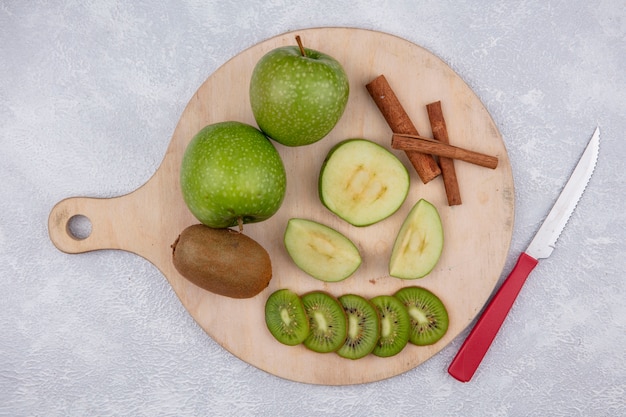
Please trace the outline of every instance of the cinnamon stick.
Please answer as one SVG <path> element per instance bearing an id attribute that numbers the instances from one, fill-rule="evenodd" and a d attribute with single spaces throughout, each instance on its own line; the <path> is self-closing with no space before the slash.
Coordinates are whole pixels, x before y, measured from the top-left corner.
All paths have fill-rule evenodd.
<path id="1" fill-rule="evenodd" d="M 392 141 L 392 148 L 400 150 L 407 150 L 416 151 L 453 159 L 457 159 L 477 165 L 492 169 L 496 168 L 498 164 L 498 159 L 496 157 L 472 151 L 451 145 L 445 144 L 435 140 L 417 135 L 393 134 Z"/>
<path id="2" fill-rule="evenodd" d="M 397 97 L 391 88 L 384 75 L 380 75 L 365 86 L 378 107 L 393 133 L 398 133 L 414 135 L 419 135 L 418 131 L 403 108 Z M 405 150 L 406 154 L 421 180 L 425 184 L 440 175 L 441 171 L 438 165 L 432 156 L 419 151 L 411 150 Z"/>
<path id="3" fill-rule="evenodd" d="M 453 159 L 445 157 L 439 157 L 439 164 L 441 169 L 444 186 L 449 206 L 460 205 L 462 202 L 460 191 Z M 446 125 L 440 100 L 426 105 L 432 132 L 435 139 L 445 144 L 450 144 Z"/>

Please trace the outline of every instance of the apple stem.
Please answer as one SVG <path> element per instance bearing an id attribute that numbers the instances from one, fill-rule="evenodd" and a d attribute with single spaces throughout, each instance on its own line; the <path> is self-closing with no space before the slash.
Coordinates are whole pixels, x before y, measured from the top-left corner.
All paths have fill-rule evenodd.
<path id="1" fill-rule="evenodd" d="M 295 39 L 296 39 L 300 52 L 303 57 L 306 57 L 307 55 L 303 46 L 303 44 L 299 35 L 296 35 Z"/>
<path id="2" fill-rule="evenodd" d="M 237 220 L 240 234 L 242 231 L 243 233 L 243 221 L 242 217 L 238 217 Z"/>

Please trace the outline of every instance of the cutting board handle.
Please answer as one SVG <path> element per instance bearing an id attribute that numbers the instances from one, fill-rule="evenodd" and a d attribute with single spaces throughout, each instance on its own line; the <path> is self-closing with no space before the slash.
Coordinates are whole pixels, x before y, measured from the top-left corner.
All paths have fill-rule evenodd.
<path id="1" fill-rule="evenodd" d="M 71 197 L 63 200 L 56 204 L 51 211 L 48 221 L 48 227 L 50 238 L 55 246 L 63 252 L 74 254 L 103 249 L 121 249 L 119 234 L 119 207 L 115 204 L 119 198 L 103 198 Z M 72 222 L 80 216 L 84 216 L 91 225 L 91 230 L 86 236 L 78 235 L 72 228 Z"/>
<path id="2" fill-rule="evenodd" d="M 104 249 L 115 249 L 127 251 L 143 257 L 154 264 L 166 274 L 170 270 L 171 245 L 183 229 L 195 221 L 193 217 L 187 210 L 176 212 L 171 208 L 180 205 L 176 179 L 177 175 L 172 174 L 165 163 L 164 175 L 155 174 L 147 183 L 130 193 L 112 198 L 72 197 L 61 200 L 52 208 L 48 220 L 48 228 L 50 239 L 60 251 L 71 254 L 75 254 Z M 91 226 L 89 233 L 77 233 L 72 220 L 78 216 L 83 216 Z M 165 196 L 161 190 L 174 190 Z"/>

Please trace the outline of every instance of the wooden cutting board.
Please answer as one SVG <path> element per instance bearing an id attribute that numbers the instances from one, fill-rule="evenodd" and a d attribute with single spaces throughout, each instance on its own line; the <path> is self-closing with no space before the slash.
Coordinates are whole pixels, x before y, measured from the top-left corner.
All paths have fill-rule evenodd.
<path id="1" fill-rule="evenodd" d="M 130 194 L 108 199 L 73 197 L 61 201 L 51 211 L 49 218 L 49 235 L 55 246 L 63 252 L 76 253 L 102 249 L 120 249 L 140 255 L 155 265 L 162 272 L 189 313 L 212 338 L 234 355 L 256 367 L 283 378 L 313 384 L 341 385 L 363 383 L 389 378 L 414 368 L 437 353 L 471 323 L 489 298 L 503 269 L 512 234 L 514 215 L 514 188 L 510 164 L 502 138 L 490 115 L 474 92 L 449 66 L 425 49 L 395 36 L 374 31 L 346 28 L 315 28 L 279 35 L 247 49 L 224 64 L 202 84 L 183 112 L 160 167 L 148 182 Z M 289 148 L 277 144 L 288 174 L 288 186 L 283 206 L 272 218 L 262 223 L 246 225 L 244 232 L 264 246 L 271 256 L 274 275 L 269 287 L 253 299 L 237 300 L 215 295 L 196 287 L 178 274 L 171 262 L 171 245 L 184 228 L 197 222 L 185 206 L 179 187 L 179 167 L 186 145 L 199 130 L 210 123 L 235 120 L 255 125 L 248 98 L 249 79 L 254 66 L 261 56 L 276 47 L 295 43 L 295 34 L 301 35 L 305 46 L 331 54 L 342 63 L 349 77 L 351 91 L 346 111 L 335 129 L 322 141 L 305 147 Z M 432 135 L 425 104 L 441 100 L 451 144 L 498 157 L 499 165 L 493 170 L 458 161 L 456 167 L 463 205 L 448 207 L 441 177 L 423 185 L 403 152 L 392 150 L 411 171 L 410 195 L 397 213 L 380 223 L 364 228 L 352 227 L 322 207 L 317 194 L 318 173 L 326 153 L 337 141 L 354 137 L 366 138 L 390 147 L 391 131 L 364 86 L 383 73 L 420 133 L 425 136 Z M 289 288 L 301 294 L 313 290 L 325 290 L 336 296 L 351 292 L 367 297 L 393 293 L 400 287 L 418 284 L 438 294 L 449 310 L 450 328 L 442 340 L 429 347 L 408 346 L 399 354 L 390 358 L 369 357 L 353 361 L 331 354 L 315 354 L 302 346 L 288 347 L 276 342 L 265 327 L 264 304 L 270 293 L 281 288 Z M 356 243 L 363 257 L 363 264 L 353 276 L 339 283 L 322 283 L 303 273 L 292 263 L 283 246 L 282 239 L 287 220 L 292 217 L 302 217 L 322 222 L 342 232 Z M 411 207 L 420 198 L 426 198 L 439 209 L 445 231 L 445 245 L 441 259 L 432 273 L 419 280 L 407 281 L 389 277 L 387 270 L 391 247 L 401 224 Z M 91 234 L 82 240 L 69 233 L 68 222 L 75 215 L 86 216 L 92 223 Z"/>

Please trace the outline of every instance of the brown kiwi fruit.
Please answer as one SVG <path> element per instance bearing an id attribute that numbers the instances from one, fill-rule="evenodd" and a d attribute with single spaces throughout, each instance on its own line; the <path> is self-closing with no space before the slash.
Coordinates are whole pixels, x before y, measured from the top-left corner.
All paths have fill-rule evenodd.
<path id="1" fill-rule="evenodd" d="M 424 288 L 415 286 L 401 288 L 393 295 L 403 303 L 409 314 L 411 323 L 409 340 L 412 343 L 419 346 L 434 344 L 444 336 L 447 331 L 449 323 L 449 317 L 445 306 L 441 300 L 432 292 Z"/>
<path id="2" fill-rule="evenodd" d="M 308 336 L 303 343 L 310 350 L 321 353 L 325 353 L 337 351 L 345 342 L 347 335 L 347 318 L 344 310 L 338 299 L 328 293 L 321 291 L 314 291 L 303 295 L 301 297 L 309 322 L 310 331 Z"/>
<path id="3" fill-rule="evenodd" d="M 258 242 L 243 234 L 231 229 L 219 229 L 211 228 L 201 224 L 197 224 L 188 227 L 183 231 L 172 245 L 173 264 L 179 273 L 194 284 L 213 293 L 233 298 L 252 298 L 267 287 L 272 277 L 272 270 L 271 261 L 268 253 Z"/>

